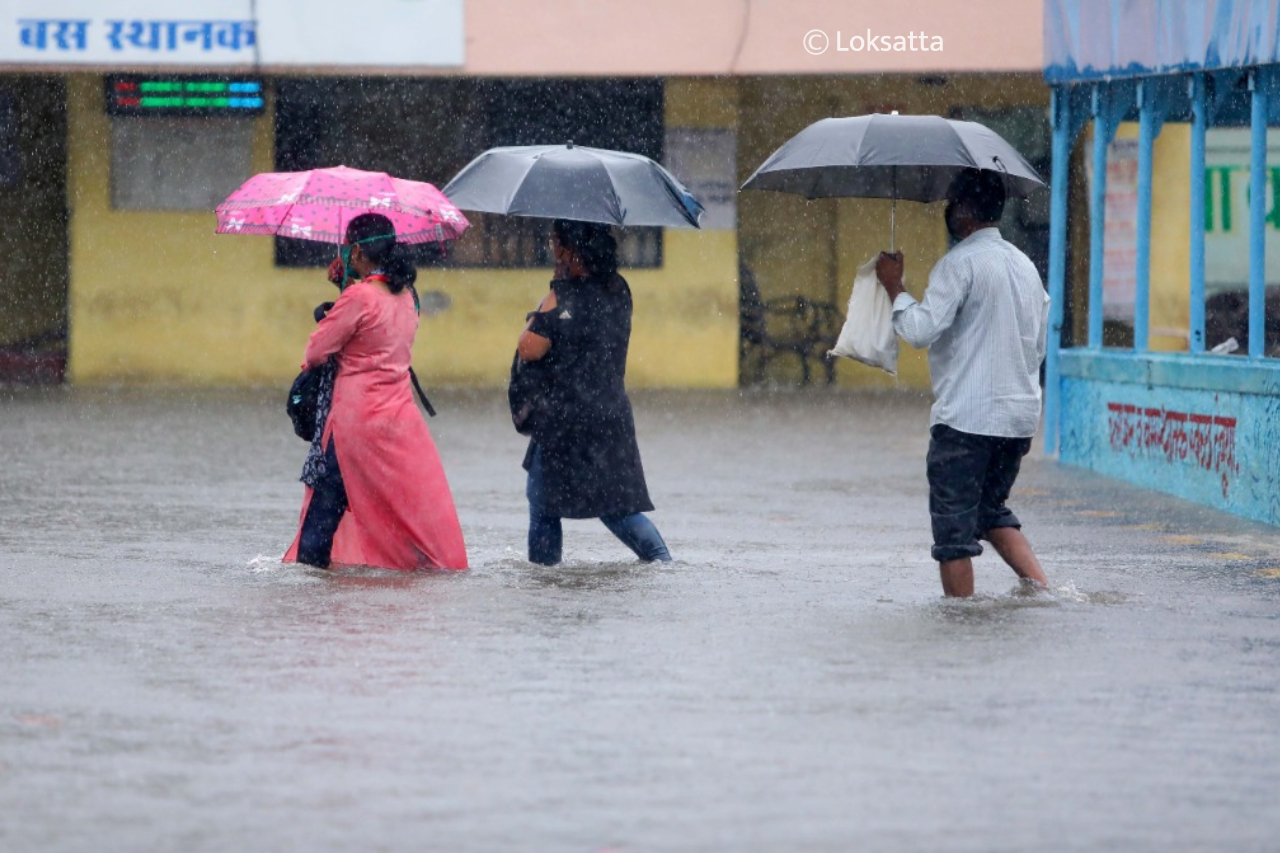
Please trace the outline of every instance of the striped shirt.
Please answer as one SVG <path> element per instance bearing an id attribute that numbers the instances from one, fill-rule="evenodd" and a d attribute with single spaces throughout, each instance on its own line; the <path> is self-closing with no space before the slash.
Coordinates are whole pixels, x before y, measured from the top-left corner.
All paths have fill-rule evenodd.
<path id="1" fill-rule="evenodd" d="M 935 401 L 930 425 L 943 424 L 966 433 L 1002 437 L 1033 437 L 1039 424 L 1041 397 L 1038 369 L 1046 354 L 1049 299 L 1035 267 L 1026 255 L 1002 238 L 997 227 L 982 228 L 954 246 L 933 269 L 922 302 L 902 292 L 893 303 L 893 326 L 898 335 L 914 347 L 927 347 Z"/>

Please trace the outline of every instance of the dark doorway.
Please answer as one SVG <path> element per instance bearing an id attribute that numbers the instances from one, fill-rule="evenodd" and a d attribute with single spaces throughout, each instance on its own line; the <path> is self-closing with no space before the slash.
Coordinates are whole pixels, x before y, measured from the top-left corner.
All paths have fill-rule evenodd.
<path id="1" fill-rule="evenodd" d="M 0 75 L 0 259 L 0 352 L 0 383 L 59 384 L 66 374 L 69 273 L 66 171 L 66 88 L 62 78 L 30 75 Z"/>

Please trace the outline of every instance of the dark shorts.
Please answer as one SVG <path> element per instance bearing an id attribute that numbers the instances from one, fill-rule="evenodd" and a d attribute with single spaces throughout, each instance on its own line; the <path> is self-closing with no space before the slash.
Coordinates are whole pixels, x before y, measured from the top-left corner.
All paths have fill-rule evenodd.
<path id="1" fill-rule="evenodd" d="M 1005 504 L 1019 472 L 1021 460 L 1031 447 L 1031 438 L 1006 438 L 968 434 L 939 423 L 932 427 L 927 462 L 933 540 L 932 557 L 939 562 L 977 556 L 984 551 L 978 540 L 987 538 L 989 530 L 1008 527 L 1021 529 L 1020 521 Z"/>

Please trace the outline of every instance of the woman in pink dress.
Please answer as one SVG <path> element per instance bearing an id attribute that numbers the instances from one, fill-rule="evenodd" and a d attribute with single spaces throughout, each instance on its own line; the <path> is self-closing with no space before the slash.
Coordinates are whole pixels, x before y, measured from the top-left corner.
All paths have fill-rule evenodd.
<path id="1" fill-rule="evenodd" d="M 319 566 L 358 565 L 408 570 L 432 568 L 467 569 L 465 545 L 450 490 L 430 432 L 414 401 L 409 374 L 411 351 L 419 320 L 413 283 L 417 272 L 397 241 L 391 220 L 376 213 L 356 216 L 347 227 L 343 259 L 359 280 L 346 286 L 308 341 L 302 367 L 315 370 L 333 358 L 337 367 L 329 410 L 318 442 L 304 472 L 305 491 L 298 533 L 283 560 Z"/>

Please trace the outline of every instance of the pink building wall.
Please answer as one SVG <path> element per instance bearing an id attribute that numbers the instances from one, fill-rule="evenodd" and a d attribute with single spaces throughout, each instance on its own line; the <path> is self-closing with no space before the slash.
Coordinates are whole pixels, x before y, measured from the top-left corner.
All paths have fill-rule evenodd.
<path id="1" fill-rule="evenodd" d="M 683 76 L 793 74 L 854 74 L 888 72 L 1040 71 L 1042 64 L 1042 3 L 1038 0 L 466 0 L 466 62 L 460 72 L 469 75 L 592 75 Z M 923 33 L 932 47 L 934 35 L 941 37 L 942 50 L 868 51 L 836 48 L 837 31 L 845 48 L 856 34 L 865 42 L 868 30 L 877 39 Z M 805 49 L 806 33 L 822 29 L 827 49 L 816 56 Z M 822 46 L 824 39 L 815 35 L 812 47 Z"/>

